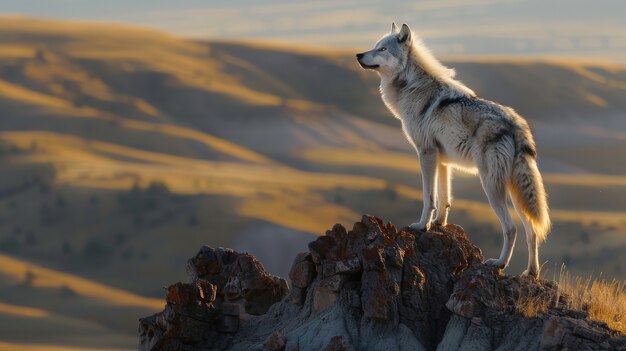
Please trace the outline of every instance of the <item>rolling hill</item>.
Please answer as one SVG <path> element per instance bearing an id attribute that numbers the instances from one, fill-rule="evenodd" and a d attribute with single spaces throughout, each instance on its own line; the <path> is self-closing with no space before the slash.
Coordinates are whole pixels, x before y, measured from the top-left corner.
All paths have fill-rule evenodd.
<path id="1" fill-rule="evenodd" d="M 0 291 L 0 323 L 14 327 L 0 329 L 0 350 L 30 342 L 30 347 L 134 349 L 136 318 L 159 309 L 154 299 L 164 292 L 153 287 L 181 276 L 180 267 L 199 245 L 225 246 L 254 253 L 272 273 L 284 275 L 293 258 L 275 254 L 299 248 L 338 221 L 345 224 L 362 213 L 376 213 L 400 224 L 410 224 L 421 208 L 417 159 L 378 96 L 376 75 L 359 69 L 353 61 L 353 50 L 281 47 L 271 44 L 191 41 L 144 29 L 114 25 L 63 22 L 4 16 L 0 22 L 0 203 Z M 541 252 L 548 269 L 565 262 L 574 273 L 599 274 L 624 280 L 626 267 L 626 179 L 626 67 L 599 63 L 505 59 L 464 60 L 460 58 L 447 61 L 457 69 L 460 78 L 484 97 L 509 104 L 529 118 L 537 136 L 541 167 L 545 175 L 556 227 Z M 460 176 L 454 181 L 456 199 L 450 220 L 465 226 L 488 257 L 500 251 L 499 227 L 476 179 Z M 510 273 L 520 272 L 526 258 L 525 245 L 518 245 Z M 17 331 L 28 327 L 48 331 L 28 339 Z"/>

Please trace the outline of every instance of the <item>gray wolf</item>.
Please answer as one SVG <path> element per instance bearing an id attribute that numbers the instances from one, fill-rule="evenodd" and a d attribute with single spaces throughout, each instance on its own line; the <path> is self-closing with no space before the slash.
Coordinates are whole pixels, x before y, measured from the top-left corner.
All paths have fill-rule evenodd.
<path id="1" fill-rule="evenodd" d="M 548 210 L 547 197 L 536 161 L 537 154 L 534 140 L 527 122 L 511 108 L 480 98 L 470 89 L 454 78 L 455 72 L 441 64 L 412 32 L 405 23 L 400 30 L 393 22 L 391 32 L 380 39 L 371 50 L 355 55 L 362 68 L 374 70 L 380 75 L 380 91 L 385 104 L 395 117 L 401 121 L 403 132 L 418 154 L 422 174 L 423 190 L 423 209 L 419 222 L 409 225 L 413 230 L 428 230 L 432 224 L 446 225 L 451 202 L 450 174 L 453 168 L 478 175 L 490 205 L 500 221 L 504 238 L 500 258 L 486 260 L 484 264 L 505 268 L 510 261 L 516 238 L 516 227 L 507 209 L 507 193 L 510 197 L 524 226 L 529 254 L 528 265 L 523 275 L 539 276 L 538 245 L 546 238 L 551 226 Z"/>

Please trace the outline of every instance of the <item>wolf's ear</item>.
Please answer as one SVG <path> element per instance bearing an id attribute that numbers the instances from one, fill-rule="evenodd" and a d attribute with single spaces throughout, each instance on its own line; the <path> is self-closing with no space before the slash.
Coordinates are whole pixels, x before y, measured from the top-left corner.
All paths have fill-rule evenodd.
<path id="1" fill-rule="evenodd" d="M 399 29 L 395 22 L 392 22 L 391 27 L 391 33 L 398 33 L 399 31 Z"/>
<path id="2" fill-rule="evenodd" d="M 399 43 L 403 43 L 410 44 L 411 42 L 412 37 L 410 28 L 405 24 L 403 24 L 401 29 L 399 33 L 398 34 L 398 41 Z"/>

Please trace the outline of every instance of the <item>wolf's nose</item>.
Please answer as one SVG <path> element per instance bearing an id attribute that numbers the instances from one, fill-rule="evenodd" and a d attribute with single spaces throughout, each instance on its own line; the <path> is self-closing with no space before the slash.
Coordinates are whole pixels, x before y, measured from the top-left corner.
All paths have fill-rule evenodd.
<path id="1" fill-rule="evenodd" d="M 361 59 L 364 55 L 363 53 L 357 53 L 356 55 L 357 59 Z"/>

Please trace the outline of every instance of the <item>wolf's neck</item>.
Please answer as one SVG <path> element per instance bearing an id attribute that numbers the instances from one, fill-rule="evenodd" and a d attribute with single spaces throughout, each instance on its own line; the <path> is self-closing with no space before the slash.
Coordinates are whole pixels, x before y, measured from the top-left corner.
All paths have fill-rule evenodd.
<path id="1" fill-rule="evenodd" d="M 381 92 L 383 95 L 383 99 L 389 108 L 395 112 L 402 101 L 406 102 L 411 101 L 411 104 L 421 104 L 433 97 L 439 95 L 446 88 L 441 82 L 426 72 L 415 60 L 408 60 L 403 70 L 392 75 L 381 76 Z"/>
<path id="2" fill-rule="evenodd" d="M 390 82 L 397 87 L 403 90 L 408 91 L 418 92 L 422 90 L 430 90 L 438 88 L 440 85 L 440 80 L 428 72 L 410 55 L 404 69 L 391 78 Z"/>
<path id="3" fill-rule="evenodd" d="M 455 79 L 455 71 L 446 67 L 437 60 L 419 40 L 411 46 L 404 69 L 396 74 L 395 76 L 390 78 L 390 82 L 408 82 L 407 90 L 417 91 L 424 90 L 447 90 L 454 95 L 462 95 L 475 96 L 474 92 L 463 84 Z"/>
<path id="4" fill-rule="evenodd" d="M 406 117 L 407 110 L 422 111 L 424 104 L 435 96 L 439 96 L 443 88 L 442 84 L 422 70 L 419 65 L 414 62 L 409 62 L 403 70 L 393 75 L 381 75 L 381 79 L 380 90 L 384 103 L 397 118 L 404 121 L 404 117 Z"/>
<path id="5" fill-rule="evenodd" d="M 426 63 L 421 55 L 409 53 L 404 69 L 395 74 L 381 75 L 381 82 L 380 89 L 384 103 L 396 117 L 403 121 L 412 115 L 423 117 L 427 114 L 432 103 L 445 98 L 474 97 L 475 93 L 460 82 L 454 79 L 454 71 L 443 66 L 429 54 Z"/>

